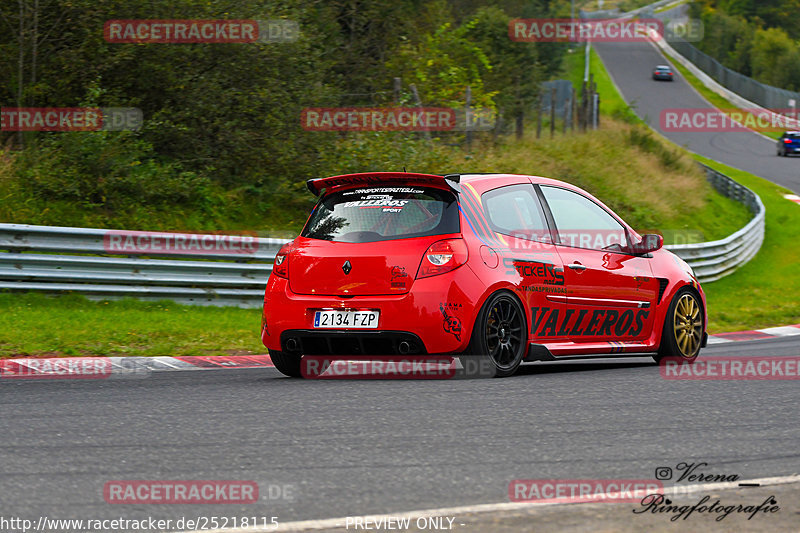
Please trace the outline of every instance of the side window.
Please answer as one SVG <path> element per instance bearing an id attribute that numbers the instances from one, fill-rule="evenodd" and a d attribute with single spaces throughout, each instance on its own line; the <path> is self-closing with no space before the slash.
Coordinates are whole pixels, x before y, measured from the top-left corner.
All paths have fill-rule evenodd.
<path id="1" fill-rule="evenodd" d="M 544 242 L 551 242 L 550 232 L 532 185 L 511 185 L 490 191 L 482 195 L 482 203 L 490 225 L 495 232 L 523 239 Z"/>
<path id="2" fill-rule="evenodd" d="M 562 245 L 572 247 L 593 249 L 622 251 L 627 248 L 627 237 L 625 229 L 616 219 L 603 208 L 585 196 L 563 188 L 548 186 L 542 186 L 541 188 L 554 219 Z"/>

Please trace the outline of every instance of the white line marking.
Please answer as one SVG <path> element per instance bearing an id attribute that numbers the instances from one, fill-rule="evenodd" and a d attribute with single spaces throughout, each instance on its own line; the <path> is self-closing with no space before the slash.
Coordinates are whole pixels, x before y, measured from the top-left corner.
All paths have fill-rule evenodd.
<path id="1" fill-rule="evenodd" d="M 549 506 L 570 504 L 577 505 L 582 504 L 565 500 L 561 502 L 512 502 L 472 505 L 446 508 L 432 509 L 377 515 L 359 516 L 365 520 L 375 521 L 390 518 L 409 518 L 413 520 L 422 517 L 450 516 L 508 511 L 517 511 Z M 344 528 L 346 517 L 328 519 L 287 522 L 281 523 L 277 528 L 267 527 L 236 528 L 224 529 L 187 531 L 181 533 L 239 533 L 292 532 L 309 531 L 325 529 Z M 684 485 L 665 487 L 664 494 L 686 494 L 705 491 L 713 491 L 729 489 L 749 490 L 738 485 L 742 483 L 757 483 L 762 486 L 800 483 L 800 475 L 795 474 L 787 476 L 763 478 L 733 482 Z M 581 502 L 585 503 L 617 503 L 615 502 Z"/>
<path id="2" fill-rule="evenodd" d="M 734 342 L 730 339 L 722 338 L 714 336 L 710 336 L 708 339 L 708 345 L 715 344 L 731 342 Z"/>
<path id="3" fill-rule="evenodd" d="M 181 369 L 181 367 L 174 363 L 172 357 L 163 356 L 161 357 L 154 357 L 153 360 L 158 362 L 168 367 L 176 369 Z"/>
<path id="4" fill-rule="evenodd" d="M 800 335 L 800 328 L 793 326 L 782 326 L 780 327 L 773 327 L 756 330 L 762 333 L 778 336 L 785 336 Z"/>

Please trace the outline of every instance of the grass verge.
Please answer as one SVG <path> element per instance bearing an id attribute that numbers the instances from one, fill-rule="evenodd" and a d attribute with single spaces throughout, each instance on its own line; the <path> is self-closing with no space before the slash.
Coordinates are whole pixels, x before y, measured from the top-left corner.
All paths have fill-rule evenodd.
<path id="1" fill-rule="evenodd" d="M 5 293 L 0 295 L 0 357 L 45 356 L 55 357 L 66 356 L 250 355 L 267 353 L 259 339 L 260 321 L 260 310 L 179 305 L 169 301 L 145 302 L 131 299 L 97 302 L 75 295 L 52 297 L 40 294 L 15 294 Z"/>
<path id="2" fill-rule="evenodd" d="M 709 314 L 709 329 L 712 333 L 800 323 L 800 279 L 797 275 L 797 266 L 800 262 L 800 247 L 796 246 L 800 239 L 800 206 L 782 197 L 789 191 L 773 183 L 749 173 L 695 154 L 696 159 L 716 169 L 749 188 L 759 195 L 766 209 L 766 227 L 764 243 L 756 256 L 733 274 L 715 282 L 703 285 L 706 294 Z"/>

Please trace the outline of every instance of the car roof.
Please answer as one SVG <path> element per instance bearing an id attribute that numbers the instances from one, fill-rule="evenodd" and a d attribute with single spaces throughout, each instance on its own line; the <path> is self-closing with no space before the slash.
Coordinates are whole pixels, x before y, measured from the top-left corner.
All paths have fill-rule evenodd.
<path id="1" fill-rule="evenodd" d="M 654 68 L 659 69 L 671 69 L 671 67 L 667 65 L 658 65 Z"/>
<path id="2" fill-rule="evenodd" d="M 578 187 L 570 183 L 551 178 L 533 175 L 500 173 L 473 173 L 469 174 L 460 174 L 460 184 L 472 184 L 483 191 L 495 188 L 495 185 L 503 183 L 509 184 L 515 181 L 527 181 L 529 178 L 534 184 L 558 186 L 590 194 Z"/>

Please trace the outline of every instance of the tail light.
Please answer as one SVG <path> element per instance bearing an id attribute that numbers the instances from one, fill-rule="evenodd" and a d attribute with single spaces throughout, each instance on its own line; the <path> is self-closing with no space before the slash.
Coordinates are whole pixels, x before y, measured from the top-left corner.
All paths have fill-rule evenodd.
<path id="1" fill-rule="evenodd" d="M 288 278 L 289 249 L 289 244 L 286 244 L 279 250 L 275 257 L 272 272 L 277 276 L 283 278 Z"/>
<path id="2" fill-rule="evenodd" d="M 434 242 L 425 253 L 417 273 L 417 279 L 433 276 L 451 271 L 466 263 L 468 256 L 467 248 L 463 239 L 448 239 Z"/>
<path id="3" fill-rule="evenodd" d="M 791 144 L 792 142 L 792 140 L 788 138 L 786 138 L 782 141 L 787 144 Z"/>

